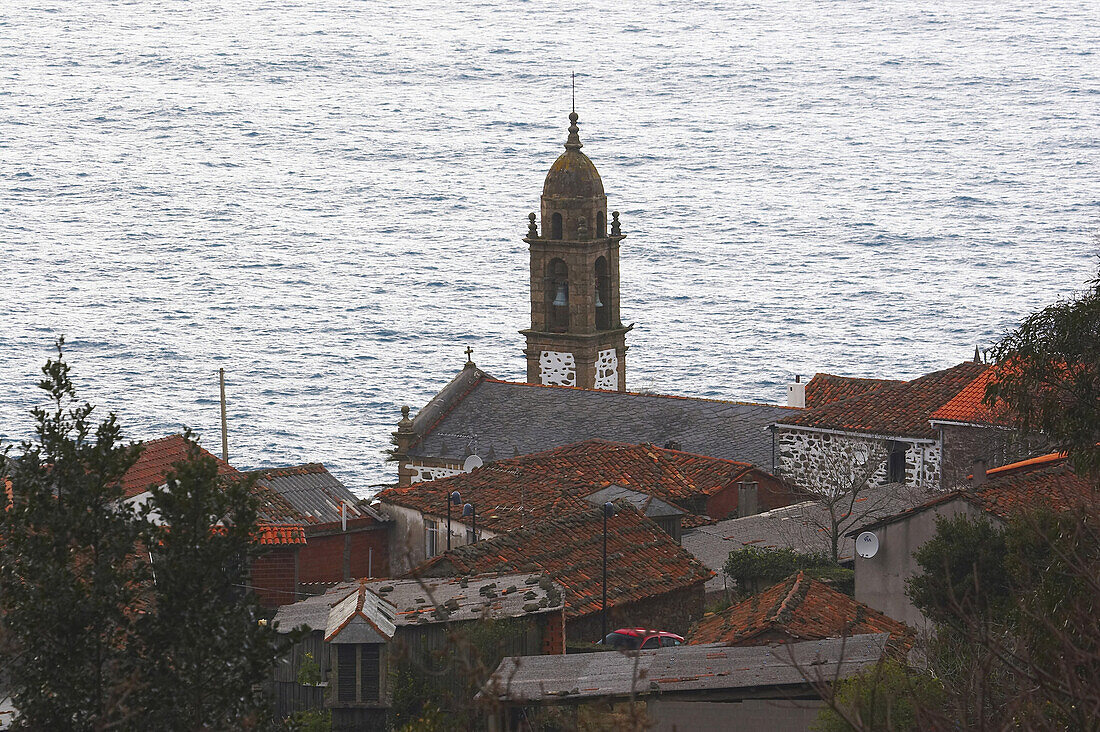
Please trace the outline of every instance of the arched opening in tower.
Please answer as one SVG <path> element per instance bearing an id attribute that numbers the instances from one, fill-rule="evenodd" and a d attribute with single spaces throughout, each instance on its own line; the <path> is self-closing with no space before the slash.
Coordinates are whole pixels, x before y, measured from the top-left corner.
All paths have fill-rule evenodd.
<path id="1" fill-rule="evenodd" d="M 548 320 L 547 329 L 552 332 L 565 332 L 569 330 L 569 294 L 568 269 L 566 264 L 563 260 L 556 258 L 551 260 L 548 266 L 548 286 L 546 291 Z"/>
<path id="2" fill-rule="evenodd" d="M 601 256 L 595 261 L 595 299 L 596 325 L 597 329 L 606 330 L 611 328 L 611 314 L 610 279 L 608 271 L 608 264 L 606 258 Z"/>

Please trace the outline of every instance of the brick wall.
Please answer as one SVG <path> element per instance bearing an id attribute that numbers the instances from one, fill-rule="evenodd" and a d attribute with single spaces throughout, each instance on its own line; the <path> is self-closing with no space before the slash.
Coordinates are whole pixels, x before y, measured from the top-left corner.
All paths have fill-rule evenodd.
<path id="1" fill-rule="evenodd" d="M 565 654 L 565 632 L 564 609 L 560 612 L 546 615 L 547 621 L 544 630 L 542 649 L 543 655 L 560 655 Z"/>
<path id="2" fill-rule="evenodd" d="M 663 630 L 686 636 L 692 625 L 702 617 L 704 608 L 704 583 L 700 582 L 687 588 L 655 596 L 623 606 L 611 606 L 608 611 L 608 632 L 621 627 L 642 627 L 654 630 Z M 584 616 L 566 621 L 566 639 L 570 642 L 593 642 L 600 639 L 601 629 L 601 613 L 597 611 Z"/>
<path id="3" fill-rule="evenodd" d="M 293 547 L 275 547 L 253 560 L 250 570 L 250 582 L 260 605 L 264 607 L 275 607 L 295 602 L 297 586 L 297 546 Z"/>
<path id="4" fill-rule="evenodd" d="M 757 501 L 757 513 L 788 505 L 797 500 L 804 500 L 804 496 L 792 492 L 790 486 L 777 478 L 762 471 L 753 471 L 742 480 L 757 482 L 758 486 Z M 712 495 L 705 502 L 705 512 L 707 516 L 720 520 L 737 516 L 740 489 L 739 484 L 735 483 Z"/>
<path id="5" fill-rule="evenodd" d="M 389 577 L 388 546 L 387 532 L 383 529 L 373 529 L 321 535 L 307 535 L 307 544 L 300 549 L 299 564 L 299 582 L 334 582 L 352 578 Z"/>

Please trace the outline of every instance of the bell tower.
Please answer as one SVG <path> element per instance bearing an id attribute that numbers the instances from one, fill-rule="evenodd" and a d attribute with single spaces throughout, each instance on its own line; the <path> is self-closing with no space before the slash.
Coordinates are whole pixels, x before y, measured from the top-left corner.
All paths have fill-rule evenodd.
<path id="1" fill-rule="evenodd" d="M 527 380 L 531 383 L 626 391 L 626 334 L 633 326 L 622 326 L 619 310 L 619 242 L 623 239 L 617 210 L 607 220 L 607 200 L 599 173 L 581 149 L 577 114 L 571 112 L 565 151 L 552 165 L 546 177 L 541 200 L 541 235 L 533 212 L 529 216 L 529 231 L 524 240 L 530 247 L 531 328 L 520 332 L 526 336 Z"/>

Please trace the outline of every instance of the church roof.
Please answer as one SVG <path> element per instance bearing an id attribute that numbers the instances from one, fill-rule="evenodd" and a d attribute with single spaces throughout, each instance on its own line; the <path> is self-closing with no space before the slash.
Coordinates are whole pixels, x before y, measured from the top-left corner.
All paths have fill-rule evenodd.
<path id="1" fill-rule="evenodd" d="M 543 196 L 549 198 L 582 198 L 601 197 L 605 195 L 602 180 L 596 168 L 589 158 L 579 150 L 582 146 L 579 139 L 577 123 L 578 115 L 574 112 L 569 115 L 571 123 L 568 140 L 565 144 L 566 150 L 551 166 L 544 183 Z"/>
<path id="2" fill-rule="evenodd" d="M 412 426 L 418 436 L 409 450 L 410 457 L 450 458 L 459 462 L 472 451 L 487 461 L 538 452 L 594 438 L 634 444 L 648 443 L 660 446 L 675 442 L 677 449 L 696 454 L 751 463 L 765 470 L 772 470 L 772 438 L 767 426 L 797 410 L 782 406 L 684 397 L 547 386 L 498 380 L 475 367 L 467 367 L 417 414 Z"/>

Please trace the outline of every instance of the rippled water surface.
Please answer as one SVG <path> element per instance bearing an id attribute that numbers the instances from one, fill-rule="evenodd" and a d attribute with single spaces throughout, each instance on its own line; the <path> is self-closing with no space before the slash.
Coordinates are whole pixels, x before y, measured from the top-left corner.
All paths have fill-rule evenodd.
<path id="1" fill-rule="evenodd" d="M 212 448 L 218 445 L 217 367 L 227 368 L 232 459 L 240 468 L 321 460 L 358 492 L 393 475 L 381 456 L 403 403 L 421 406 L 461 367 L 468 344 L 478 364 L 503 379 L 524 377 L 521 329 L 528 324 L 525 214 L 537 209 L 543 176 L 564 142 L 571 70 L 576 70 L 582 137 L 623 220 L 623 320 L 638 323 L 629 340 L 630 388 L 722 398 L 779 401 L 790 375 L 815 371 L 907 378 L 966 359 L 1034 308 L 1079 289 L 1093 272 L 1100 204 L 1100 9 L 1094 2 L 946 2 L 929 9 L 888 0 L 742 3 L 366 2 L 13 2 L 0 5 L 0 434 L 9 441 L 29 434 L 35 375 L 57 333 L 65 332 L 82 396 L 119 414 L 130 436 L 149 439 L 192 425 Z"/>

